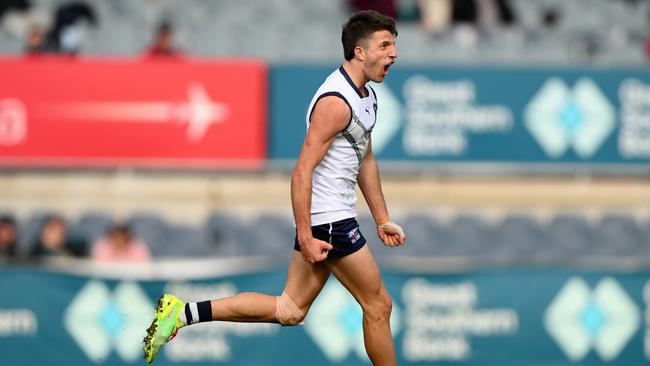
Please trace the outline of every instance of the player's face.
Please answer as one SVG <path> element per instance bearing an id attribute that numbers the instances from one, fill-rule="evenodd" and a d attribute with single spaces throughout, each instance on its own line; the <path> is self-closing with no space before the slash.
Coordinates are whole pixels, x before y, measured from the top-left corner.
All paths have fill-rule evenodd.
<path id="1" fill-rule="evenodd" d="M 395 41 L 395 36 L 389 31 L 385 30 L 381 30 L 373 33 L 368 41 L 368 45 L 365 50 L 366 56 L 364 63 L 364 70 L 367 78 L 375 82 L 382 82 L 388 73 L 390 67 L 395 61 L 397 57 L 397 53 Z"/>

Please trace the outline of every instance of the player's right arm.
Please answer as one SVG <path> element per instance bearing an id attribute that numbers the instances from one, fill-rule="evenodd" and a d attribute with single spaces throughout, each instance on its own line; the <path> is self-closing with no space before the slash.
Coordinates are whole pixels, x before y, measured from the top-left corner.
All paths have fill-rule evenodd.
<path id="1" fill-rule="evenodd" d="M 297 236 L 303 258 L 308 262 L 313 263 L 327 259 L 327 253 L 332 247 L 329 243 L 313 238 L 311 227 L 311 220 L 310 216 L 312 191 L 312 173 L 325 155 L 336 135 L 347 127 L 351 117 L 350 109 L 344 100 L 336 96 L 327 96 L 319 100 L 314 107 L 310 119 L 309 127 L 299 156 L 292 174 L 291 187 L 291 195 L 294 217 L 297 229 Z"/>

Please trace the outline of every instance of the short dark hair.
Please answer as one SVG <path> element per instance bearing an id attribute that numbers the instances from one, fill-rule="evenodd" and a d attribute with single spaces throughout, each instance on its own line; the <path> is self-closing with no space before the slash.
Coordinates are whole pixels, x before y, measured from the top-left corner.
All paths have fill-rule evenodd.
<path id="1" fill-rule="evenodd" d="M 373 10 L 365 10 L 353 14 L 347 22 L 343 25 L 341 38 L 344 52 L 345 59 L 349 61 L 354 58 L 354 50 L 360 40 L 369 38 L 375 31 L 386 30 L 397 36 L 397 31 L 394 19 L 390 17 Z"/>
<path id="2" fill-rule="evenodd" d="M 118 223 L 114 224 L 109 228 L 108 233 L 109 235 L 114 234 L 122 234 L 129 237 L 132 235 L 131 227 L 128 224 L 124 223 Z"/>
<path id="3" fill-rule="evenodd" d="M 16 220 L 11 216 L 7 215 L 3 215 L 1 216 L 0 217 L 0 225 L 5 225 L 15 227 L 16 225 Z"/>
<path id="4" fill-rule="evenodd" d="M 172 33 L 173 31 L 173 27 L 171 23 L 167 20 L 163 20 L 158 26 L 157 33 L 159 35 L 165 33 Z"/>

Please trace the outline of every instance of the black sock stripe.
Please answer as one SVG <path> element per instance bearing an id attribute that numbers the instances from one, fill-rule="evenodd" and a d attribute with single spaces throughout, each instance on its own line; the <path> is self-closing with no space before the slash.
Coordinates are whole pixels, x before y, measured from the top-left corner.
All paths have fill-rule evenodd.
<path id="1" fill-rule="evenodd" d="M 193 323 L 193 320 L 190 308 L 190 304 L 188 302 L 185 306 L 184 310 L 186 317 L 187 323 L 188 325 Z"/>
<path id="2" fill-rule="evenodd" d="M 202 322 L 207 322 L 212 320 L 212 316 L 211 301 L 205 301 L 201 302 L 198 302 L 197 305 L 199 316 L 199 321 Z"/>

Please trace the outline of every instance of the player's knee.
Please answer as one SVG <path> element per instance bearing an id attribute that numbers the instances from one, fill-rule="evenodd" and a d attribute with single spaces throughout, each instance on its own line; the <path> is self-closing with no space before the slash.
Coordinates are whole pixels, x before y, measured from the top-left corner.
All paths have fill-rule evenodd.
<path id="1" fill-rule="evenodd" d="M 364 315 L 368 320 L 381 322 L 385 321 L 389 321 L 392 310 L 392 301 L 389 295 L 384 290 L 371 302 L 364 307 Z"/>
<path id="2" fill-rule="evenodd" d="M 276 317 L 279 323 L 285 326 L 293 326 L 302 324 L 305 317 L 306 313 L 301 310 L 293 301 L 286 292 L 283 292 L 281 296 L 276 297 Z"/>

